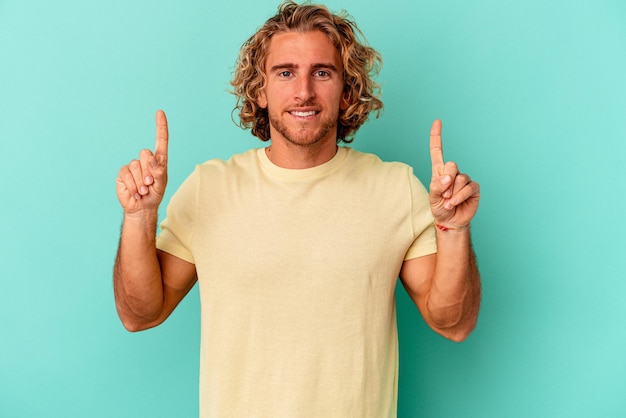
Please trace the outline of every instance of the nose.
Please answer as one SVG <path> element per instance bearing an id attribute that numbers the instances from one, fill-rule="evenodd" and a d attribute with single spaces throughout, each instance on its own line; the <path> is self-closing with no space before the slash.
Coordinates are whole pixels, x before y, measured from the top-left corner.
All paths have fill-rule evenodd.
<path id="1" fill-rule="evenodd" d="M 305 76 L 301 76 L 296 79 L 295 99 L 299 102 L 307 102 L 315 97 L 314 85 L 311 77 Z"/>

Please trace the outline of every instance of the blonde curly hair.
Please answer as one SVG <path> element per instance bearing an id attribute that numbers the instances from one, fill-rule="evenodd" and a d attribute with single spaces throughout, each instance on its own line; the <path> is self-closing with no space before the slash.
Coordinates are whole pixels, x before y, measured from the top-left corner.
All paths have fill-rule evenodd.
<path id="1" fill-rule="evenodd" d="M 338 124 L 337 142 L 352 142 L 354 134 L 367 119 L 371 111 L 375 111 L 377 118 L 384 105 L 380 98 L 380 86 L 372 80 L 372 75 L 378 75 L 382 64 L 382 58 L 378 52 L 366 44 L 362 33 L 346 13 L 333 14 L 324 6 L 307 3 L 299 4 L 289 0 L 281 4 L 276 15 L 266 21 L 264 25 L 242 45 L 231 83 L 234 89 L 232 93 L 238 98 L 233 113 L 238 112 L 239 126 L 245 129 L 251 129 L 251 133 L 266 142 L 270 137 L 270 123 L 267 109 L 261 108 L 257 103 L 259 95 L 266 85 L 265 63 L 271 38 L 275 34 L 289 31 L 304 32 L 318 30 L 326 34 L 339 52 L 343 63 L 344 96 L 348 105 L 346 109 L 340 112 Z"/>

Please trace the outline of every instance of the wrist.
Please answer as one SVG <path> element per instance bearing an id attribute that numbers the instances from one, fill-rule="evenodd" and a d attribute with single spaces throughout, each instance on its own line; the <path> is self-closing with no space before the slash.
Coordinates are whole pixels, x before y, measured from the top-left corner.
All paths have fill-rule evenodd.
<path id="1" fill-rule="evenodd" d="M 158 219 L 158 209 L 144 209 L 134 212 L 124 212 L 123 222 L 126 224 L 143 225 L 156 226 Z"/>
<path id="2" fill-rule="evenodd" d="M 443 232 L 453 231 L 454 232 L 469 230 L 470 224 L 459 226 L 449 224 L 441 223 L 435 221 L 434 224 L 437 229 Z"/>

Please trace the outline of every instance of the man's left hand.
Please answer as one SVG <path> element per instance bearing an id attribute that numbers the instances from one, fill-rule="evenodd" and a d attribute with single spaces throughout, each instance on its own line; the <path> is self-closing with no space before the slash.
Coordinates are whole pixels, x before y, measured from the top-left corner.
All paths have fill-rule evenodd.
<path id="1" fill-rule="evenodd" d="M 432 174 L 430 186 L 430 205 L 436 224 L 452 229 L 458 229 L 467 227 L 477 211 L 480 195 L 480 186 L 466 174 L 460 173 L 456 163 L 452 162 L 444 162 L 441 136 L 442 124 L 441 120 L 435 120 L 432 125 L 430 135 L 430 150 L 432 166 Z"/>

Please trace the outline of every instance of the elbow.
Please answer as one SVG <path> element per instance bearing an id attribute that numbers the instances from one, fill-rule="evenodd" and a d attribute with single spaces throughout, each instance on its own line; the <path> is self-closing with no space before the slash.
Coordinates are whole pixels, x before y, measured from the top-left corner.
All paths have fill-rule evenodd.
<path id="1" fill-rule="evenodd" d="M 446 328 L 432 327 L 434 331 L 443 337 L 453 342 L 457 343 L 461 343 L 465 341 L 471 334 L 473 330 L 473 327 L 453 328 Z"/>
<path id="2" fill-rule="evenodd" d="M 152 321 L 138 320 L 127 317 L 120 315 L 120 319 L 124 328 L 129 332 L 134 333 L 146 330 L 154 327 L 158 325 L 161 321 Z"/>
<path id="3" fill-rule="evenodd" d="M 121 322 L 125 329 L 130 332 L 139 332 L 153 327 L 163 322 L 162 314 L 163 308 L 163 300 L 160 298 L 150 298 L 136 297 L 132 294 L 125 291 L 121 279 L 118 275 L 114 275 L 114 294 L 116 311 Z"/>
<path id="4" fill-rule="evenodd" d="M 472 332 L 473 328 L 460 328 L 455 327 L 449 328 L 441 328 L 436 326 L 432 326 L 433 330 L 440 335 L 445 338 L 453 342 L 458 343 L 464 342 L 468 338 Z"/>
<path id="5" fill-rule="evenodd" d="M 428 304 L 428 310 L 431 322 L 431 327 L 438 333 L 451 341 L 459 343 L 465 341 L 472 333 L 476 327 L 478 318 L 479 308 L 479 304 L 472 301 L 464 301 L 456 304 L 435 308 Z"/>
<path id="6" fill-rule="evenodd" d="M 162 322 L 158 313 L 155 315 L 151 312 L 138 312 L 132 309 L 130 306 L 121 304 L 119 301 L 116 305 L 118 316 L 124 328 L 128 331 L 133 333 L 145 330 L 156 326 Z"/>
<path id="7" fill-rule="evenodd" d="M 464 307 L 462 303 L 458 303 L 446 306 L 438 306 L 433 304 L 430 299 L 427 306 L 429 315 L 433 328 L 440 330 L 450 330 L 459 328 L 464 321 Z"/>
<path id="8" fill-rule="evenodd" d="M 445 315 L 431 315 L 432 327 L 435 331 L 447 339 L 454 342 L 459 343 L 463 342 L 471 335 L 475 328 L 477 323 L 477 315 L 460 312 L 453 312 L 448 311 Z"/>
<path id="9" fill-rule="evenodd" d="M 453 342 L 457 343 L 461 343 L 465 341 L 469 335 L 469 334 L 466 336 L 462 336 L 457 334 L 449 338 L 448 339 Z"/>
<path id="10" fill-rule="evenodd" d="M 447 339 L 456 343 L 460 343 L 465 341 L 471 334 L 474 329 L 473 325 L 472 327 L 467 327 L 459 329 L 456 329 L 453 331 L 445 333 L 444 335 Z"/>
<path id="11" fill-rule="evenodd" d="M 134 333 L 142 331 L 148 328 L 144 326 L 138 322 L 129 320 L 129 319 L 124 318 L 120 317 L 120 319 L 124 328 L 128 331 L 132 333 Z"/>

